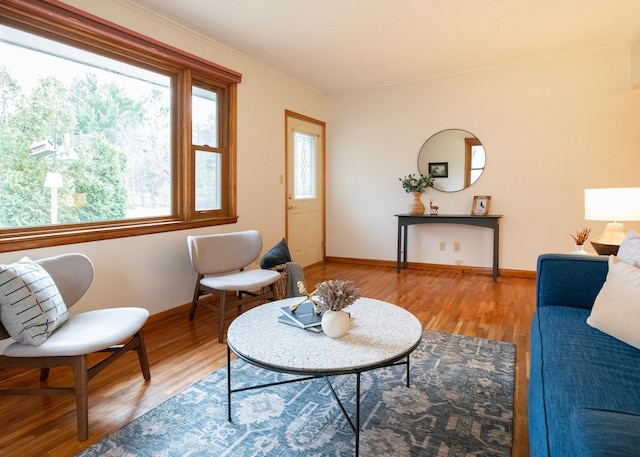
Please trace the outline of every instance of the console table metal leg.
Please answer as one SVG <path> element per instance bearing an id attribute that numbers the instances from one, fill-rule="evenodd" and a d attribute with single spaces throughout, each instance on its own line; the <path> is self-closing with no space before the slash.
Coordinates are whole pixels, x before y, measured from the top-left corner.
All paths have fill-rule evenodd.
<path id="1" fill-rule="evenodd" d="M 406 269 L 408 268 L 408 254 L 407 250 L 408 244 L 408 226 L 404 224 L 403 229 L 403 268 Z"/>
<path id="2" fill-rule="evenodd" d="M 499 257 L 499 227 L 497 223 L 493 229 L 493 281 L 495 282 L 497 281 L 497 277 L 499 273 L 498 261 Z"/>
<path id="3" fill-rule="evenodd" d="M 397 244 L 397 273 L 400 273 L 401 267 L 402 244 L 402 226 L 399 220 L 398 223 Z"/>

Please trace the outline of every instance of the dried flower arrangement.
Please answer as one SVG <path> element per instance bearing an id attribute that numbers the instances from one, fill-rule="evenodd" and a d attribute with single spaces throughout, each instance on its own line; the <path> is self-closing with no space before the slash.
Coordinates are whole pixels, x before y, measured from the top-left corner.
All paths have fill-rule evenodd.
<path id="1" fill-rule="evenodd" d="M 584 227 L 575 234 L 577 235 L 570 234 L 570 235 L 574 240 L 576 245 L 584 245 L 584 244 L 587 240 L 590 234 L 592 228 Z"/>
<path id="2" fill-rule="evenodd" d="M 317 298 L 317 306 L 322 311 L 339 311 L 352 304 L 361 297 L 359 289 L 353 287 L 353 281 L 343 280 L 328 280 L 316 285 L 316 289 L 315 294 Z"/>

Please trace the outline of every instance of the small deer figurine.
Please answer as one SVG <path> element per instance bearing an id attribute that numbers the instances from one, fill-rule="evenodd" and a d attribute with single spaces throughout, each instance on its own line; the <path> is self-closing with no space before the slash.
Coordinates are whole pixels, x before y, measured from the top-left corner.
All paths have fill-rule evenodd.
<path id="1" fill-rule="evenodd" d="M 430 199 L 430 214 L 433 215 L 437 215 L 438 213 L 439 206 L 433 205 L 433 201 L 434 200 Z"/>

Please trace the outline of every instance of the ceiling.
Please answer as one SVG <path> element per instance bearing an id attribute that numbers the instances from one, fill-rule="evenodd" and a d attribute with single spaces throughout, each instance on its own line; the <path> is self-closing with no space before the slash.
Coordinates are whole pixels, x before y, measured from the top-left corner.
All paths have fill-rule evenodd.
<path id="1" fill-rule="evenodd" d="M 626 45 L 637 37 L 640 26 L 640 0 L 184 0 L 126 0 L 205 36 L 328 94 L 333 94 L 444 76 Z"/>

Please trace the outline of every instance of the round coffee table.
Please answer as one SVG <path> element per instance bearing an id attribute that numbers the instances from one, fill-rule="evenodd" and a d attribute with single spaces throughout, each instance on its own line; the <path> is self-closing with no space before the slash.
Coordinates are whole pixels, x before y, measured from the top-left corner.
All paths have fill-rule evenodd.
<path id="1" fill-rule="evenodd" d="M 392 365 L 407 365 L 407 386 L 409 386 L 409 356 L 420 342 L 422 334 L 421 323 L 413 314 L 395 305 L 375 299 L 361 298 L 344 310 L 351 314 L 351 327 L 348 333 L 340 338 L 333 338 L 279 322 L 280 308 L 301 302 L 305 297 L 296 297 L 268 303 L 246 311 L 233 321 L 227 332 L 228 360 L 228 420 L 231 421 L 231 393 L 291 382 L 287 381 L 235 389 L 231 389 L 231 351 L 244 361 L 269 370 L 305 376 L 292 382 L 322 377 L 326 379 L 340 407 L 355 433 L 356 457 L 359 451 L 360 403 L 360 376 L 362 372 Z M 335 393 L 328 377 L 345 374 L 356 374 L 356 413 L 354 424 Z"/>

